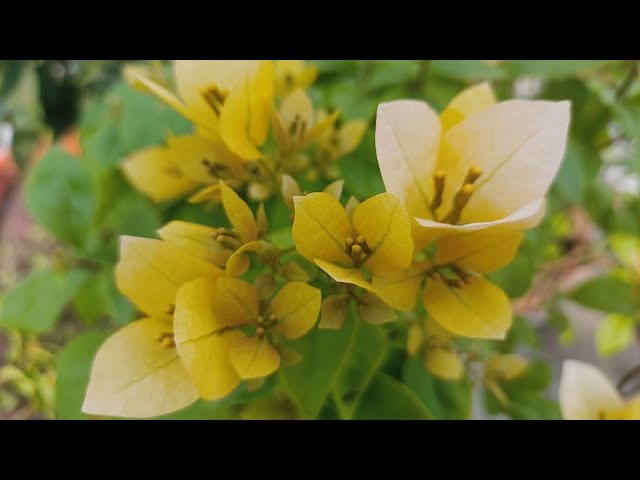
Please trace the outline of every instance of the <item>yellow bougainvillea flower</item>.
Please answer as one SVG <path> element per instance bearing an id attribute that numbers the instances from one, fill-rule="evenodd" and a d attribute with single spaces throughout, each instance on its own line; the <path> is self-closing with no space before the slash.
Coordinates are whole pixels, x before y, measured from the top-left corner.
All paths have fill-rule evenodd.
<path id="1" fill-rule="evenodd" d="M 501 383 L 511 381 L 516 379 L 525 373 L 530 363 L 524 358 L 515 354 L 497 354 L 492 357 L 485 363 L 484 370 L 484 383 L 486 387 L 499 401 L 503 406 L 507 406 L 509 402 L 509 398 L 501 387 Z"/>
<path id="2" fill-rule="evenodd" d="M 414 322 L 409 329 L 407 340 L 407 351 L 410 356 L 415 356 L 422 351 L 424 353 L 425 367 L 433 374 L 441 378 L 448 380 L 459 380 L 463 376 L 465 369 L 464 363 L 456 351 L 453 343 L 454 335 L 432 320 L 427 319 L 423 321 Z"/>
<path id="3" fill-rule="evenodd" d="M 200 133 L 214 139 L 220 138 L 235 155 L 247 160 L 254 160 L 262 157 L 258 148 L 266 141 L 275 89 L 275 75 L 273 61 L 258 60 L 177 60 L 173 63 L 178 96 L 162 86 L 140 75 L 133 74 L 139 83 L 197 125 L 200 129 Z"/>
<path id="4" fill-rule="evenodd" d="M 640 394 L 626 402 L 604 374 L 594 366 L 586 363 L 574 360 L 564 360 L 559 388 L 559 401 L 563 418 L 569 420 L 582 420 L 615 419 L 640 420 Z"/>
<path id="5" fill-rule="evenodd" d="M 430 277 L 422 299 L 430 316 L 458 335 L 480 338 L 503 338 L 511 322 L 511 311 L 507 297 L 499 288 L 477 275 L 498 270 L 512 261 L 522 237 L 522 230 L 535 226 L 544 215 L 544 196 L 559 167 L 564 152 L 569 119 L 569 102 L 522 101 L 518 100 L 495 103 L 494 93 L 486 83 L 462 91 L 438 117 L 425 102 L 404 100 L 381 104 L 378 108 L 376 130 L 376 146 L 379 164 L 386 190 L 402 199 L 409 214 L 413 218 L 412 229 L 416 251 L 436 240 L 436 250 Z"/>
<path id="6" fill-rule="evenodd" d="M 244 176 L 245 172 L 241 159 L 236 156 L 219 140 L 208 139 L 200 136 L 187 136 L 169 137 L 166 146 L 150 147 L 134 152 L 122 162 L 121 167 L 125 175 L 135 188 L 157 202 L 175 198 L 191 192 L 204 185 L 217 186 L 222 178 L 235 183 Z"/>
<path id="7" fill-rule="evenodd" d="M 330 115 L 323 114 L 317 118 L 310 98 L 303 89 L 295 89 L 283 99 L 279 109 L 273 116 L 274 135 L 282 151 L 288 153 L 305 147 L 317 139 L 322 138 L 333 126 L 340 114 L 338 109 Z"/>
<path id="8" fill-rule="evenodd" d="M 276 94 L 281 97 L 286 96 L 295 90 L 300 89 L 304 90 L 311 86 L 317 77 L 318 71 L 317 66 L 313 65 L 306 65 L 304 61 L 300 60 L 277 60 L 275 63 Z"/>
<path id="9" fill-rule="evenodd" d="M 120 259 L 116 269 L 116 283 L 121 292 L 149 317 L 134 322 L 119 330 L 108 339 L 99 350 L 94 361 L 83 409 L 87 413 L 103 415 L 133 417 L 148 417 L 161 415 L 187 406 L 198 398 L 198 391 L 178 356 L 173 338 L 173 318 L 178 290 L 183 284 L 201 278 L 209 280 L 225 276 L 224 271 L 200 257 L 189 253 L 190 248 L 160 240 L 122 236 L 120 248 Z"/>
<path id="10" fill-rule="evenodd" d="M 343 122 L 340 126 L 334 122 L 326 129 L 321 132 L 316 140 L 316 143 L 321 151 L 325 152 L 329 159 L 333 162 L 346 155 L 354 151 L 360 144 L 367 128 L 367 121 L 360 119 Z M 316 123 L 321 124 L 329 116 L 324 110 L 319 110 Z"/>
<path id="11" fill-rule="evenodd" d="M 197 279 L 182 286 L 178 294 L 175 315 L 175 340 L 178 352 L 201 396 L 207 399 L 221 398 L 235 389 L 242 379 L 255 379 L 264 377 L 277 370 L 281 362 L 281 355 L 277 342 L 278 336 L 294 339 L 301 337 L 312 328 L 319 314 L 321 302 L 321 291 L 302 282 L 291 282 L 282 287 L 269 302 L 261 301 L 259 292 L 252 284 L 240 279 L 227 277 L 214 279 L 210 278 Z"/>
<path id="12" fill-rule="evenodd" d="M 374 290 L 370 282 L 364 275 L 366 268 L 374 277 L 409 267 L 413 253 L 413 247 L 409 218 L 400 200 L 392 194 L 384 193 L 375 196 L 354 207 L 352 219 L 337 199 L 328 192 L 318 192 L 303 196 L 294 197 L 295 213 L 292 234 L 297 251 L 303 256 L 317 265 L 338 282 L 354 284 L 369 290 Z"/>
<path id="13" fill-rule="evenodd" d="M 544 196 L 558 170 L 564 153 L 570 113 L 568 101 L 558 102 L 514 100 L 495 103 L 495 98 L 489 84 L 480 84 L 464 91 L 455 97 L 439 117 L 425 102 L 410 100 L 403 100 L 380 104 L 377 111 L 376 147 L 379 164 L 386 190 L 402 199 L 408 212 L 415 220 L 420 244 L 415 246 L 420 249 L 429 241 L 444 235 L 465 238 L 464 234 L 481 231 L 485 233 L 518 231 L 535 226 L 544 215 Z M 456 249 L 460 254 L 475 251 L 476 237 L 468 246 L 461 241 Z M 498 254 L 497 263 L 504 263 Z"/>

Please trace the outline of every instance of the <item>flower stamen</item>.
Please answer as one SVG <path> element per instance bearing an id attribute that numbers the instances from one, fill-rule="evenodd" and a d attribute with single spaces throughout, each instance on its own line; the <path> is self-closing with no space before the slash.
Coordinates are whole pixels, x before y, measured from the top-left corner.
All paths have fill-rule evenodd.
<path id="1" fill-rule="evenodd" d="M 473 184 L 466 183 L 454 196 L 452 209 L 442 221 L 446 223 L 454 225 L 458 223 L 462 212 L 474 190 Z"/>

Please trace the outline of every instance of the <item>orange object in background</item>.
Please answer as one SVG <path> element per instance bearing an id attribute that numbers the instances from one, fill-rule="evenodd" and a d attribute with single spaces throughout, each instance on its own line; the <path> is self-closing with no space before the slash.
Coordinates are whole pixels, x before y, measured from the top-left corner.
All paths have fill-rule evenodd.
<path id="1" fill-rule="evenodd" d="M 80 142 L 80 138 L 78 128 L 73 127 L 68 130 L 60 138 L 59 142 L 63 150 L 71 155 L 76 156 L 81 156 L 82 152 Z"/>
<path id="2" fill-rule="evenodd" d="M 5 123 L 1 123 L 0 126 L 0 204 L 4 202 L 6 196 L 16 180 L 18 175 L 18 169 L 12 154 L 13 129 L 12 125 Z"/>

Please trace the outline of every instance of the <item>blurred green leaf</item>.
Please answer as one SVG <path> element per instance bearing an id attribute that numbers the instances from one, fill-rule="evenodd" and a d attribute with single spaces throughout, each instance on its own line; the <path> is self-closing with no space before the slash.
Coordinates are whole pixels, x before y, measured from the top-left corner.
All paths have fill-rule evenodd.
<path id="1" fill-rule="evenodd" d="M 472 383 L 466 378 L 456 382 L 439 379 L 429 373 L 425 368 L 423 357 L 419 356 L 406 359 L 403 371 L 403 382 L 415 392 L 418 397 L 432 414 L 435 419 L 470 419 L 472 402 Z"/>
<path id="2" fill-rule="evenodd" d="M 73 301 L 74 307 L 82 320 L 88 324 L 93 323 L 104 317 L 109 317 L 114 320 L 116 324 L 123 325 L 132 320 L 135 315 L 135 309 L 131 303 L 122 295 L 118 291 L 114 280 L 113 267 L 109 267 L 91 275 L 76 292 Z"/>
<path id="3" fill-rule="evenodd" d="M 608 60 L 510 60 L 504 62 L 504 69 L 514 75 L 532 74 L 545 76 L 549 78 L 560 78 L 572 76 L 600 68 L 616 61 Z"/>
<path id="4" fill-rule="evenodd" d="M 306 418 L 315 418 L 318 414 L 329 394 L 333 392 L 337 411 L 345 418 L 351 418 L 363 391 L 371 379 L 374 370 L 382 360 L 386 343 L 378 327 L 366 324 L 354 314 L 356 310 L 352 309 L 340 330 L 326 330 L 316 329 L 291 345 L 304 359 L 298 364 L 280 369 L 279 374 L 286 390 L 300 408 L 302 415 Z"/>
<path id="5" fill-rule="evenodd" d="M 0 326 L 13 328 L 26 332 L 40 333 L 51 330 L 65 307 L 71 300 L 77 290 L 87 277 L 87 272 L 80 270 L 74 270 L 66 272 L 58 272 L 50 270 L 41 270 L 29 274 L 4 295 L 0 310 Z"/>
<path id="6" fill-rule="evenodd" d="M 415 78 L 419 71 L 420 67 L 417 61 L 401 60 L 380 60 L 372 62 L 372 72 L 370 76 L 367 80 L 366 84 L 369 89 L 375 89 L 409 82 Z"/>
<path id="7" fill-rule="evenodd" d="M 603 319 L 598 328 L 595 337 L 595 344 L 599 355 L 603 357 L 608 357 L 619 352 L 627 347 L 633 342 L 635 335 L 635 323 L 632 317 L 625 315 L 613 313 L 608 315 Z"/>
<path id="8" fill-rule="evenodd" d="M 339 161 L 338 165 L 345 180 L 345 190 L 348 195 L 353 195 L 361 201 L 371 196 L 384 192 L 385 190 L 381 175 L 377 163 L 374 134 L 370 129 L 365 134 L 363 139 L 360 145 L 356 151 Z"/>
<path id="9" fill-rule="evenodd" d="M 633 313 L 634 307 L 632 301 L 632 286 L 619 278 L 611 276 L 602 276 L 588 281 L 580 286 L 570 294 L 570 298 L 583 305 L 590 308 L 607 312 L 615 312 L 629 315 Z"/>
<path id="10" fill-rule="evenodd" d="M 481 60 L 433 60 L 430 65 L 429 69 L 431 73 L 437 74 L 447 78 L 458 80 L 463 80 L 469 82 L 478 82 L 484 80 L 497 80 L 504 77 L 504 73 L 499 66 L 493 65 Z"/>
<path id="11" fill-rule="evenodd" d="M 388 375 L 378 372 L 373 378 L 362 398 L 354 418 L 362 420 L 418 420 L 431 419 L 432 415 L 415 393 L 409 387 Z"/>
<path id="12" fill-rule="evenodd" d="M 81 248 L 85 245 L 96 203 L 94 187 L 90 174 L 81 160 L 65 153 L 58 147 L 54 147 L 32 170 L 26 181 L 26 197 L 28 208 L 36 220 L 59 239 Z"/>
<path id="13" fill-rule="evenodd" d="M 363 321 L 355 321 L 355 331 L 351 341 L 351 348 L 343 363 L 335 381 L 333 391 L 335 402 L 342 418 L 347 419 L 351 418 L 369 382 L 382 361 L 386 350 L 386 338 L 380 327 Z"/>
<path id="14" fill-rule="evenodd" d="M 87 386 L 89 381 L 90 372 L 94 356 L 99 348 L 110 334 L 106 332 L 86 332 L 73 339 L 58 355 L 56 365 L 57 372 L 56 383 L 56 418 L 65 420 L 85 419 L 89 417 L 81 411 Z"/>

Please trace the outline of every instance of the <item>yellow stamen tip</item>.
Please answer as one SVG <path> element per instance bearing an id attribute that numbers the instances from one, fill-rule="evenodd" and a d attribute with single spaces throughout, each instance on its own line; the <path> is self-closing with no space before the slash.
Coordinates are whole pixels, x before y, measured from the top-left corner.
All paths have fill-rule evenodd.
<path id="1" fill-rule="evenodd" d="M 264 318 L 261 314 L 260 316 L 258 316 L 257 321 L 258 323 L 262 323 L 264 322 Z"/>
<path id="2" fill-rule="evenodd" d="M 351 253 L 354 255 L 358 256 L 362 254 L 362 248 L 360 245 L 356 244 L 351 247 Z"/>
<path id="3" fill-rule="evenodd" d="M 276 321 L 277 318 L 275 314 L 271 313 L 273 314 L 270 314 L 269 318 L 270 322 L 272 322 Z"/>
<path id="4" fill-rule="evenodd" d="M 260 337 L 264 336 L 266 329 L 262 327 L 258 327 L 256 330 L 256 334 L 259 338 Z"/>
<path id="5" fill-rule="evenodd" d="M 353 238 L 351 237 L 347 237 L 345 240 L 345 245 L 348 247 L 350 247 L 355 243 Z"/>
<path id="6" fill-rule="evenodd" d="M 172 337 L 168 336 L 167 336 L 162 339 L 161 343 L 164 348 L 170 348 L 174 346 L 174 342 Z"/>
<path id="7" fill-rule="evenodd" d="M 356 239 L 356 244 L 363 246 L 365 244 L 365 240 L 363 236 L 361 235 L 359 235 Z"/>
<path id="8" fill-rule="evenodd" d="M 469 171 L 470 175 L 471 175 L 477 178 L 481 176 L 483 172 L 481 168 L 476 166 L 472 166 Z"/>
<path id="9" fill-rule="evenodd" d="M 216 241 L 221 243 L 223 242 L 225 238 L 224 235 L 220 234 L 221 235 L 217 235 L 215 239 Z"/>
<path id="10" fill-rule="evenodd" d="M 439 169 L 438 171 L 437 169 L 433 175 L 433 177 L 434 179 L 440 181 L 445 179 L 446 175 L 446 174 L 443 170 Z"/>
<path id="11" fill-rule="evenodd" d="M 466 184 L 462 187 L 461 191 L 462 195 L 468 197 L 472 194 L 474 190 L 474 186 L 471 184 Z"/>

